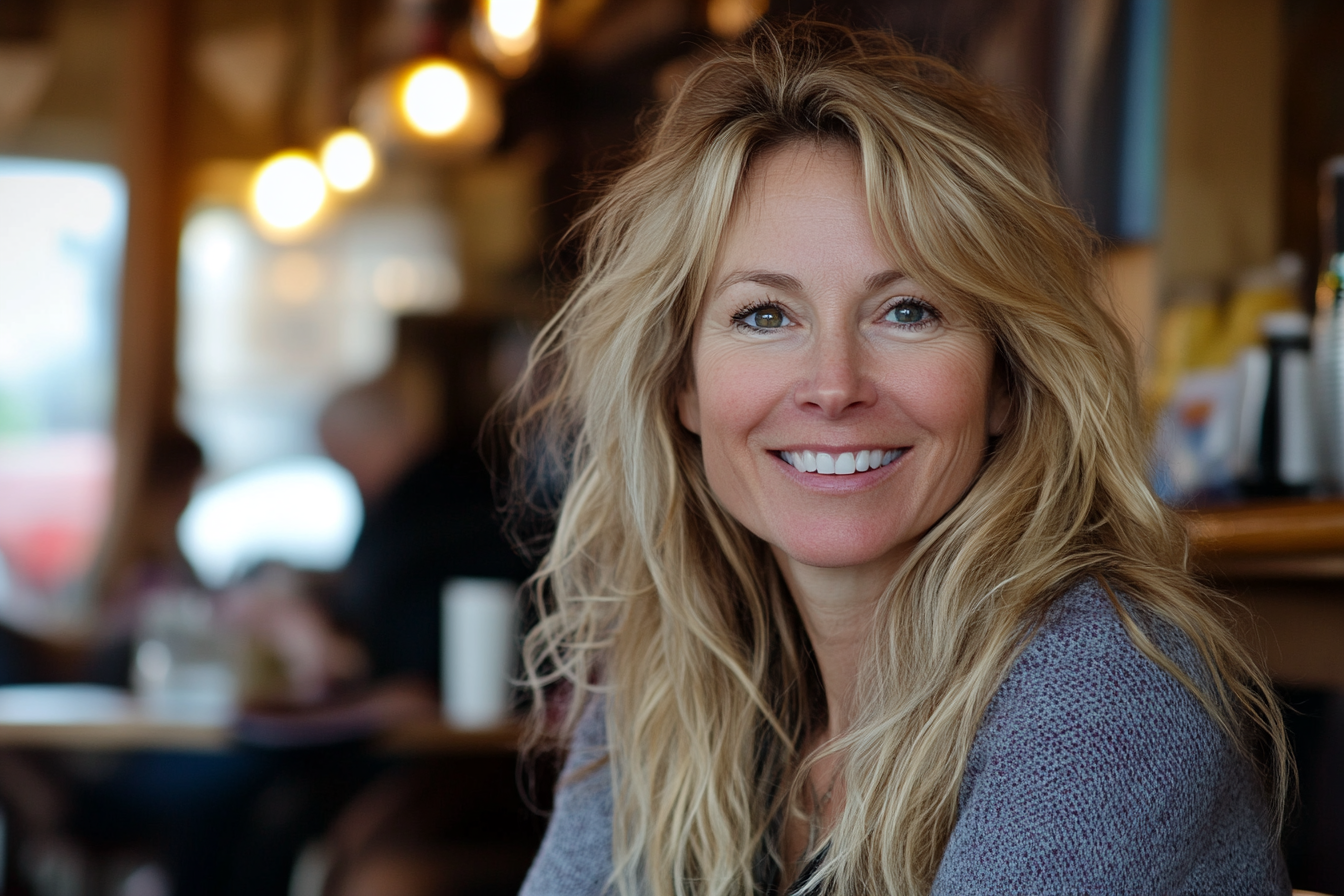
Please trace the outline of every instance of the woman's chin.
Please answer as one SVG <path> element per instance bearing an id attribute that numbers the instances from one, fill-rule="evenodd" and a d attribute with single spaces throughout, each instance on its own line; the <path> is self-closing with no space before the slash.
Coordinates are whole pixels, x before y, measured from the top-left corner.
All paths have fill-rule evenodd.
<path id="1" fill-rule="evenodd" d="M 791 541 L 775 545 L 775 554 L 780 563 L 820 569 L 840 570 L 847 569 L 857 570 L 880 565 L 894 571 L 909 552 L 910 545 L 871 544 L 857 543 L 851 539 L 823 539 Z"/>

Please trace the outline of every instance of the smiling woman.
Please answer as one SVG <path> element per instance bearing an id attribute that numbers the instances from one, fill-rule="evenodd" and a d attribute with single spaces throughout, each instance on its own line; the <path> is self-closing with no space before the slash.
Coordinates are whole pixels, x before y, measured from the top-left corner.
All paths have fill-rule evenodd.
<path id="1" fill-rule="evenodd" d="M 1038 139 L 994 93 L 890 37 L 805 22 L 762 28 L 692 73 L 643 142 L 638 160 L 615 180 L 582 221 L 584 270 L 538 343 L 518 400 L 519 481 L 566 480 L 552 541 L 535 583 L 540 620 L 526 640 L 527 671 L 539 697 L 534 734 L 571 745 L 550 828 L 523 893 L 543 894 L 968 893 L 1288 893 L 1275 835 L 1285 776 L 1282 723 L 1264 677 L 1230 633 L 1218 604 L 1184 569 L 1184 530 L 1145 486 L 1135 375 L 1124 334 L 1103 308 L 1094 237 L 1061 202 Z M 547 727 L 546 687 L 560 681 L 569 697 L 562 731 Z"/>

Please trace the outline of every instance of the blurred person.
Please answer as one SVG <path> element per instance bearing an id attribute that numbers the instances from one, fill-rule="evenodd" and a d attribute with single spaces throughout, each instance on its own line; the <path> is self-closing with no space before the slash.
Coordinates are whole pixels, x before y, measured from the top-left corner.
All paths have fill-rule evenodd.
<path id="1" fill-rule="evenodd" d="M 497 521 L 490 474 L 474 446 L 483 415 L 497 394 L 490 384 L 508 378 L 507 365 L 485 349 L 492 344 L 487 327 L 451 320 L 443 332 L 405 341 L 391 367 L 376 379 L 349 388 L 332 399 L 319 418 L 319 436 L 328 455 L 353 475 L 364 503 L 365 520 L 347 564 L 325 593 L 285 593 L 282 581 L 275 575 L 231 596 L 230 618 L 246 626 L 285 662 L 293 701 L 320 707 L 324 700 L 371 727 L 437 715 L 441 657 L 441 592 L 448 579 L 462 576 L 524 581 L 530 570 L 509 546 Z M 399 764 L 373 786 L 375 797 L 358 797 L 341 812 L 333 830 L 376 829 L 381 832 L 369 841 L 336 837 L 341 879 L 356 887 L 397 887 L 396 892 L 432 894 L 461 871 L 444 850 L 467 829 L 443 823 L 479 801 L 472 793 L 491 792 L 490 802 L 506 806 L 515 826 L 524 818 L 509 759 L 468 788 L 455 762 L 435 773 Z M 288 813 L 278 812 L 248 835 L 254 870 L 243 869 L 235 892 L 268 892 L 308 839 L 323 833 L 336 815 L 334 809 L 389 765 L 352 754 L 347 764 L 331 763 L 320 775 L 298 767 L 274 789 L 285 790 Z M 390 828 L 374 820 L 385 800 L 441 807 L 435 812 L 412 814 Z M 525 825 L 503 839 L 533 845 L 537 836 Z"/>
<path id="2" fill-rule="evenodd" d="M 351 388 L 334 397 L 319 418 L 319 436 L 328 455 L 352 474 L 364 502 L 365 520 L 348 562 L 326 595 L 303 594 L 303 584 L 275 571 L 231 593 L 227 615 L 272 647 L 288 667 L 292 698 L 308 704 L 366 684 L 400 684 L 432 696 L 440 678 L 440 594 L 445 581 L 458 575 L 523 581 L 529 570 L 507 544 L 497 523 L 489 474 L 471 442 L 446 439 L 445 411 L 448 401 L 439 367 L 427 358 L 414 354 L 401 357 L 377 379 Z"/>
<path id="3" fill-rule="evenodd" d="M 443 432 L 444 388 L 434 367 L 422 357 L 401 357 L 377 379 L 350 388 L 336 395 L 325 408 L 318 422 L 319 437 L 326 453 L 351 473 L 366 505 L 376 505 L 411 468 L 434 449 Z"/>

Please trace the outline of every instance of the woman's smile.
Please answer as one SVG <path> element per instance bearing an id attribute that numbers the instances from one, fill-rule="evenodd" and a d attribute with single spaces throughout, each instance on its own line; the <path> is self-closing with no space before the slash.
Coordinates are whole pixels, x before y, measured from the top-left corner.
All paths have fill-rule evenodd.
<path id="1" fill-rule="evenodd" d="M 806 449 L 779 452 L 780 458 L 800 472 L 827 475 L 845 476 L 878 470 L 890 464 L 902 455 L 906 449 L 898 448 L 875 448 L 852 451 L 831 451 Z"/>
<path id="2" fill-rule="evenodd" d="M 677 398 L 682 423 L 700 436 L 706 476 L 719 502 L 743 525 L 774 547 L 782 562 L 829 568 L 875 566 L 890 572 L 907 556 L 914 543 L 961 498 L 979 472 L 990 436 L 1004 422 L 991 342 L 958 304 L 933 294 L 907 276 L 874 239 L 861 175 L 852 153 L 842 148 L 799 143 L 756 160 L 724 234 L 696 325 L 692 349 L 692 382 Z"/>

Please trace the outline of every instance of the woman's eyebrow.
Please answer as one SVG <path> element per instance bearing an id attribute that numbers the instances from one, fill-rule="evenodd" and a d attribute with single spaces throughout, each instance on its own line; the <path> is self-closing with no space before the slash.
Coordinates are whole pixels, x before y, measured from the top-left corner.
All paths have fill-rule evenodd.
<path id="1" fill-rule="evenodd" d="M 742 283 L 755 283 L 785 292 L 797 293 L 803 291 L 802 283 L 796 278 L 785 273 L 766 271 L 744 271 L 735 273 L 724 280 L 715 291 L 715 295 L 720 294 L 732 286 Z"/>
<path id="2" fill-rule="evenodd" d="M 869 292 L 875 292 L 884 288 L 896 282 L 906 278 L 905 273 L 897 270 L 889 270 L 877 273 L 868 277 L 865 282 L 865 286 Z"/>

